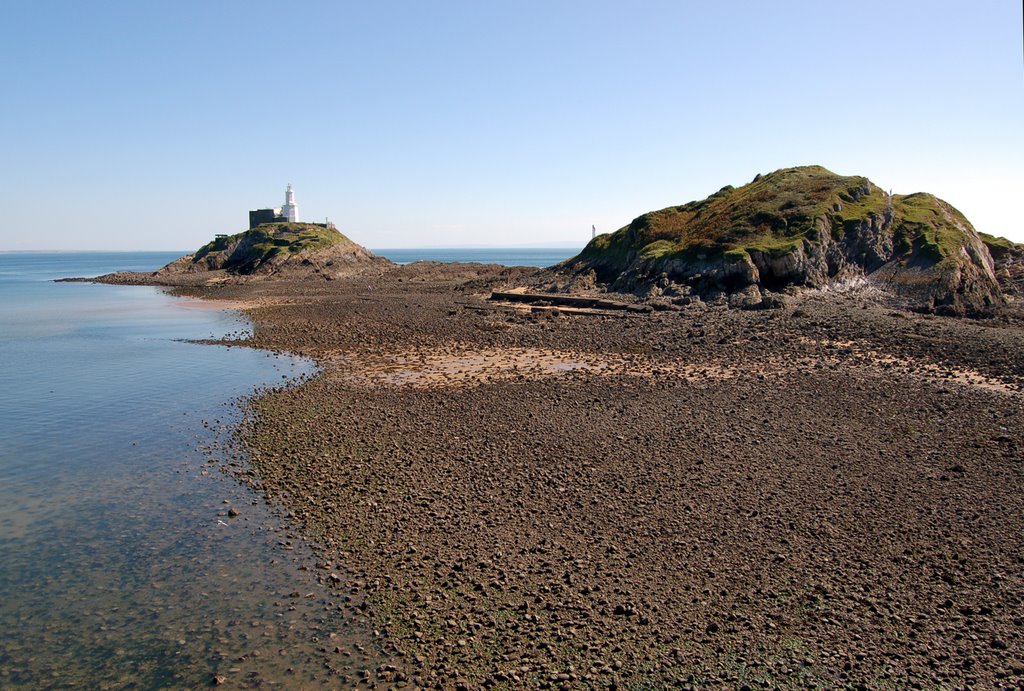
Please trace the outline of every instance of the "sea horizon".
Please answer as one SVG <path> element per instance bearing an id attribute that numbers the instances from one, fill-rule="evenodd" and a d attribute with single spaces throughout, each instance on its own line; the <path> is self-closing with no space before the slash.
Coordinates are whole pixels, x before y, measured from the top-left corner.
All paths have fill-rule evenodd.
<path id="1" fill-rule="evenodd" d="M 520 250 L 564 250 L 581 251 L 587 244 L 578 245 L 564 244 L 512 245 L 448 245 L 426 246 L 374 247 L 366 247 L 375 253 L 380 252 L 399 250 L 403 251 L 424 250 L 428 251 L 451 250 L 493 250 L 497 251 Z M 0 254 L 157 254 L 177 252 L 188 254 L 191 250 L 177 249 L 0 249 Z"/>
<path id="2" fill-rule="evenodd" d="M 579 253 L 583 247 L 549 247 L 545 246 L 499 247 L 462 247 L 449 247 L 369 248 L 371 252 L 401 265 L 419 261 L 433 261 L 447 263 L 478 263 L 511 266 L 526 266 L 540 268 L 555 265 Z M 153 270 L 191 252 L 180 250 L 91 250 L 0 250 L 0 255 L 11 256 L 57 257 L 62 256 L 110 256 L 114 262 L 117 256 L 139 258 L 162 257 Z M 136 267 L 137 262 L 133 259 L 130 266 L 124 266 L 111 270 L 141 270 Z"/>

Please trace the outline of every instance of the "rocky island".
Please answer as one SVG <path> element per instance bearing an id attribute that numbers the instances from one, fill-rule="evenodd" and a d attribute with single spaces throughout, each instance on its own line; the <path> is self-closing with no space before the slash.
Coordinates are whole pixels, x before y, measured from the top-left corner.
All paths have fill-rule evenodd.
<path id="1" fill-rule="evenodd" d="M 365 248 L 353 242 L 331 225 L 282 221 L 262 224 L 240 233 L 218 236 L 192 254 L 188 254 L 152 273 L 120 272 L 99 277 L 98 282 L 117 284 L 140 284 L 173 286 L 264 278 L 294 278 L 312 276 L 330 280 L 337 276 L 395 266 L 389 260 L 376 256 Z"/>
<path id="2" fill-rule="evenodd" d="M 703 200 L 643 215 L 616 233 L 598 237 L 578 256 L 546 271 L 485 265 L 391 264 L 347 243 L 324 244 L 291 227 L 225 237 L 151 275 L 113 275 L 102 280 L 170 285 L 197 297 L 245 302 L 256 329 L 247 345 L 306 354 L 320 362 L 321 374 L 300 386 L 274 390 L 252 402 L 252 417 L 237 438 L 251 464 L 230 466 L 318 545 L 320 579 L 356 623 L 376 632 L 381 663 L 360 675 L 348 667 L 342 645 L 323 646 L 324 684 L 454 688 L 1017 687 L 1024 683 L 1024 322 L 1020 308 L 1022 246 L 977 233 L 957 210 L 930 195 L 890 195 L 865 180 L 811 167 L 781 170 Z"/>
<path id="3" fill-rule="evenodd" d="M 644 214 L 616 233 L 595 238 L 580 255 L 565 263 L 563 270 L 578 274 L 590 272 L 611 290 L 677 294 L 728 292 L 736 295 L 740 304 L 759 304 L 763 292 L 794 287 L 818 288 L 861 279 L 889 293 L 906 298 L 912 309 L 953 314 L 983 314 L 1005 304 L 994 273 L 993 260 L 985 242 L 965 217 L 949 204 L 929 194 L 891 195 L 861 176 L 839 176 L 817 165 L 775 171 L 739 188 L 727 186 L 703 200 Z"/>

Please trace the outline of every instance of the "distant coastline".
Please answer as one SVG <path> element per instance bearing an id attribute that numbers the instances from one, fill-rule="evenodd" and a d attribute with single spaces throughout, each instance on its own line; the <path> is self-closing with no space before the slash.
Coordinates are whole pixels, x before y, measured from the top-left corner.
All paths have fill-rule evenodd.
<path id="1" fill-rule="evenodd" d="M 9 249 L 0 250 L 0 254 L 7 255 L 65 255 L 74 254 L 79 255 L 83 254 L 94 255 L 155 255 L 174 254 L 178 256 L 190 253 L 192 250 L 138 250 L 74 249 Z"/>
<path id="2" fill-rule="evenodd" d="M 583 248 L 580 244 L 574 247 L 468 247 L 390 248 L 370 249 L 373 253 L 401 265 L 419 261 L 496 264 L 510 266 L 548 267 L 576 255 Z M 160 265 L 191 253 L 191 251 L 159 250 L 136 251 L 100 250 L 0 250 L 0 254 L 15 255 L 67 255 L 71 254 L 108 255 L 139 255 L 169 257 Z"/>

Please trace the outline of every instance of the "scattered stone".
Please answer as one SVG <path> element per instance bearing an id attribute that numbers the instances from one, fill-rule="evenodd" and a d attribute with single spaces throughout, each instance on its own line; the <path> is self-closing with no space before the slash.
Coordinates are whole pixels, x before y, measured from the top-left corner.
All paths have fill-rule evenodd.
<path id="1" fill-rule="evenodd" d="M 729 310 L 725 293 L 700 301 L 667 284 L 661 302 L 687 297 L 695 303 L 678 312 L 610 309 L 584 317 L 551 299 L 561 318 L 532 320 L 528 306 L 495 305 L 485 297 L 518 285 L 543 294 L 533 270 L 410 264 L 384 273 L 316 284 L 276 281 L 196 290 L 236 299 L 254 290 L 276 304 L 261 308 L 253 344 L 305 352 L 320 359 L 322 374 L 291 388 L 274 388 L 253 402 L 254 421 L 243 432 L 262 491 L 297 527 L 280 538 L 283 555 L 303 535 L 316 539 L 326 609 L 350 615 L 381 657 L 368 667 L 382 676 L 358 683 L 428 687 L 539 686 L 742 686 L 764 678 L 779 686 L 991 687 L 1018 662 L 1011 653 L 1022 623 L 1006 604 L 1024 600 L 1024 579 L 1012 548 L 1024 528 L 1021 512 L 999 511 L 1024 493 L 1013 459 L 1024 446 L 1020 404 L 1024 382 L 1024 320 L 976 322 L 918 315 L 867 290 L 784 296 L 782 309 Z M 325 663 L 341 670 L 357 651 L 342 634 L 321 645 Z M 276 610 L 285 622 L 308 587 L 298 582 Z M 637 295 L 621 295 L 614 301 L 634 305 Z"/>

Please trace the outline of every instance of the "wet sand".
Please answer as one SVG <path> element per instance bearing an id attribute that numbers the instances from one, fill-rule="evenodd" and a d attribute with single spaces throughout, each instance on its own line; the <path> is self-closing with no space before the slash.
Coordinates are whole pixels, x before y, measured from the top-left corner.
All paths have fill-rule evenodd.
<path id="1" fill-rule="evenodd" d="M 1018 316 L 981 322 L 906 313 L 862 293 L 805 295 L 779 310 L 745 311 L 694 304 L 678 312 L 586 314 L 501 308 L 486 299 L 491 289 L 512 288 L 525 271 L 412 265 L 378 276 L 323 282 L 282 281 L 190 288 L 197 297 L 261 302 L 247 311 L 257 326 L 248 344 L 314 356 L 323 374 L 300 386 L 270 393 L 254 403 L 255 418 L 241 433 L 254 468 L 237 474 L 262 492 L 317 546 L 317 578 L 335 589 L 351 617 L 375 631 L 384 656 L 366 684 L 455 688 L 724 687 L 1019 687 L 1024 681 L 1024 324 Z"/>

